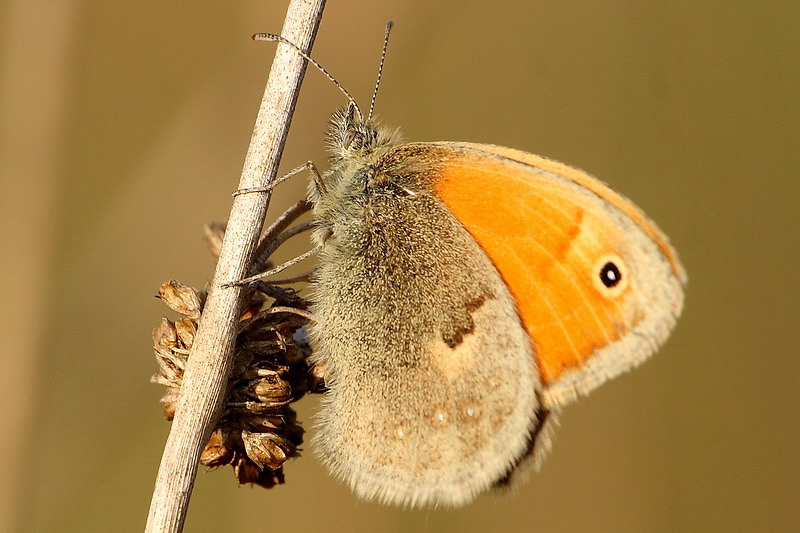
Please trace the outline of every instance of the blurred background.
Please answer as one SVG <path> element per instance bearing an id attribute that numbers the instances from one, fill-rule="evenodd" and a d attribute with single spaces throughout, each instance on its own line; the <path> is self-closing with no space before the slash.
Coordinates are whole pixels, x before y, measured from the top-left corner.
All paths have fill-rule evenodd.
<path id="1" fill-rule="evenodd" d="M 796 343 L 800 312 L 798 201 L 800 197 L 800 46 L 800 2 L 672 2 L 596 1 L 530 2 L 342 0 L 328 4 L 313 53 L 365 106 L 371 94 L 386 20 L 396 21 L 377 109 L 386 124 L 400 126 L 410 140 L 461 140 L 499 144 L 549 156 L 586 169 L 636 201 L 672 239 L 690 275 L 685 313 L 670 341 L 656 357 L 565 410 L 555 449 L 540 471 L 512 497 L 485 496 L 465 509 L 409 511 L 359 501 L 323 469 L 310 447 L 286 467 L 287 484 L 271 490 L 236 486 L 231 469 L 199 473 L 186 531 L 798 531 L 800 527 L 800 352 Z M 153 483 L 169 427 L 157 402 L 163 390 L 148 381 L 156 366 L 149 333 L 167 309 L 153 297 L 161 282 L 174 278 L 202 288 L 212 275 L 214 264 L 202 241 L 202 224 L 227 218 L 275 45 L 250 41 L 254 31 L 280 31 L 287 2 L 9 0 L 0 7 L 0 177 L 0 279 L 4 280 L 0 337 L 1 420 L 0 531 L 140 531 L 144 527 Z M 323 135 L 330 112 L 345 101 L 331 83 L 309 69 L 284 155 L 284 171 L 311 158 L 324 167 Z M 299 197 L 305 186 L 303 177 L 281 186 L 273 200 L 273 216 Z M 317 398 L 305 398 L 296 407 L 311 434 Z M 302 236 L 283 251 L 285 258 L 309 248 Z"/>

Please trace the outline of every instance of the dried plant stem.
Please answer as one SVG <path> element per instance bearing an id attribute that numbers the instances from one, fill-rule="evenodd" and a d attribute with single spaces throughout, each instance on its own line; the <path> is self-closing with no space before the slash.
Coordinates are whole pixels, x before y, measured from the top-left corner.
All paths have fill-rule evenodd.
<path id="1" fill-rule="evenodd" d="M 178 532 L 182 531 L 198 465 L 199 455 L 208 438 L 223 401 L 232 362 L 232 353 L 240 310 L 241 286 L 222 287 L 227 282 L 238 280 L 246 276 L 260 234 L 270 194 L 266 193 L 237 195 L 234 199 L 216 270 L 185 373 L 175 415 L 162 458 L 152 498 L 146 532 Z M 284 44 L 279 44 L 274 59 L 239 184 L 240 189 L 265 188 L 274 180 L 305 67 L 305 62 L 295 50 Z M 322 16 L 325 0 L 291 0 L 281 34 L 305 51 L 309 51 Z"/>

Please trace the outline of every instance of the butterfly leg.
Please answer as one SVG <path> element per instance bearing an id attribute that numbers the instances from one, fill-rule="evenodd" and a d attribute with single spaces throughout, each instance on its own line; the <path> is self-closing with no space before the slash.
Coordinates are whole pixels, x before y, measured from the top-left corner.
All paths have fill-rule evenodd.
<path id="1" fill-rule="evenodd" d="M 234 191 L 233 196 L 238 196 L 244 194 L 267 192 L 271 192 L 277 185 L 302 172 L 308 170 L 311 172 L 314 181 L 318 188 L 322 188 L 322 179 L 320 174 L 313 161 L 309 161 L 291 170 L 279 178 L 275 180 L 269 185 L 265 187 L 244 188 Z"/>
<path id="2" fill-rule="evenodd" d="M 314 248 L 269 270 L 235 281 L 230 282 L 223 284 L 223 287 L 242 286 L 261 279 L 271 276 L 284 270 L 295 264 L 300 262 L 318 253 L 322 248 L 321 244 Z"/>

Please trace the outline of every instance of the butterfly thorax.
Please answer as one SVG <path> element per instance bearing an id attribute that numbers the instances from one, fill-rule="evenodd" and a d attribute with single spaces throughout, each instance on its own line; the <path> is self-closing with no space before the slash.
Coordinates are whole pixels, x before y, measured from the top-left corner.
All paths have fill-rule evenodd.
<path id="1" fill-rule="evenodd" d="M 322 177 L 321 184 L 315 181 L 310 184 L 309 197 L 314 205 L 318 229 L 315 241 L 322 243 L 334 232 L 336 225 L 348 226 L 363 218 L 365 209 L 374 193 L 380 194 L 380 187 L 393 179 L 393 173 L 386 173 L 385 156 L 401 142 L 399 132 L 379 126 L 374 120 L 361 118 L 352 106 L 346 109 L 339 109 L 332 116 L 327 139 L 330 167 Z"/>

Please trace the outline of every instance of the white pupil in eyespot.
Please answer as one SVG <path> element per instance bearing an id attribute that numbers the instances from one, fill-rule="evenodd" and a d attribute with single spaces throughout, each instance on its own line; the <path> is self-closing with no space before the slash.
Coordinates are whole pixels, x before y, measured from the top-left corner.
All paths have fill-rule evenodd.
<path id="1" fill-rule="evenodd" d="M 600 274 L 600 278 L 605 287 L 611 288 L 617 285 L 621 280 L 621 273 L 618 267 L 612 262 L 607 262 L 601 270 Z"/>

